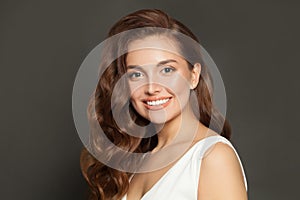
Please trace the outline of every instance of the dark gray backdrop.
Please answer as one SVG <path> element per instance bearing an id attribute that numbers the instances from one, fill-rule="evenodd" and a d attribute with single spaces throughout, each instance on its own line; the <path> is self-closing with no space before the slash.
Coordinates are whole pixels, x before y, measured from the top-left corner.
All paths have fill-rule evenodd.
<path id="1" fill-rule="evenodd" d="M 299 123 L 299 76 L 300 72 L 299 67 L 299 1 L 259 0 L 261 1 L 221 0 L 176 1 L 172 0 L 157 1 L 128 0 L 100 1 L 42 1 L 38 0 L 22 1 L 7 1 L 0 1 L 0 19 L 1 113 L 1 132 L 0 199 L 49 200 L 75 199 L 82 200 L 86 198 L 86 185 L 81 175 L 79 164 L 79 156 L 82 145 L 75 129 L 72 116 L 71 101 L 73 82 L 77 71 L 85 56 L 98 44 L 102 41 L 111 25 L 122 16 L 141 8 L 160 8 L 187 25 L 200 39 L 204 47 L 210 54 L 216 63 L 222 75 L 226 89 L 228 101 L 228 117 L 233 129 L 232 141 L 239 153 L 244 164 L 249 186 L 249 198 L 259 200 L 299 199 L 298 189 L 300 164 L 297 145 L 300 140 L 298 127 Z"/>

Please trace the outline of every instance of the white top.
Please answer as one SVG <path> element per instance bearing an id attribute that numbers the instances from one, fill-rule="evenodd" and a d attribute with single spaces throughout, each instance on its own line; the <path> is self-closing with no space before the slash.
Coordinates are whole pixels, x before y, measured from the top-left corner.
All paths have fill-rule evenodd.
<path id="1" fill-rule="evenodd" d="M 238 159 L 241 166 L 246 190 L 247 190 L 247 182 L 243 167 L 240 159 L 235 149 L 231 143 L 225 138 L 219 135 L 207 137 L 197 142 L 169 169 L 149 191 L 145 193 L 141 200 L 197 200 L 198 190 L 198 184 L 200 172 L 200 169 L 202 158 L 206 151 L 210 147 L 218 142 L 222 142 L 232 147 L 237 156 Z M 127 194 L 121 199 L 123 200 L 127 200 Z"/>

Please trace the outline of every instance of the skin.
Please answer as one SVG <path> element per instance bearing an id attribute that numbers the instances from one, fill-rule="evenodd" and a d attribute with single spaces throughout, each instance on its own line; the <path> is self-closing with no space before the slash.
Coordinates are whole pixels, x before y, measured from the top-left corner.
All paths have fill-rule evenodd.
<path id="1" fill-rule="evenodd" d="M 191 71 L 189 68 L 186 60 L 177 54 L 162 49 L 167 49 L 175 52 L 179 52 L 173 42 L 162 36 L 153 36 L 140 40 L 133 41 L 129 46 L 129 52 L 126 57 L 127 71 L 129 84 L 131 91 L 131 101 L 135 109 L 140 115 L 154 123 L 159 127 L 163 125 L 163 127 L 158 134 L 158 145 L 152 152 L 158 151 L 171 143 L 182 125 L 184 130 L 188 130 L 190 126 L 181 123 L 182 116 L 191 123 L 197 123 L 198 129 L 190 147 L 203 138 L 218 134 L 203 125 L 199 121 L 194 115 L 188 102 L 190 91 L 196 87 L 199 81 L 201 70 L 201 65 L 196 63 Z M 228 199 L 233 200 L 237 199 L 242 200 L 247 198 L 242 175 L 241 169 L 236 156 L 232 148 L 225 144 L 221 143 L 217 143 L 205 156 L 202 161 L 198 192 L 198 199 L 205 200 L 224 200 Z M 127 196 L 127 200 L 138 200 L 153 187 L 154 184 L 177 162 L 175 162 L 163 168 L 152 172 L 135 174 L 131 180 Z M 164 98 L 170 100 L 165 104 L 154 106 L 149 106 L 146 102 Z M 142 48 L 150 44 L 156 48 Z"/>
<path id="2" fill-rule="evenodd" d="M 243 177 L 240 165 L 235 153 L 232 148 L 227 145 L 223 143 L 218 143 L 213 146 L 211 150 L 206 154 L 205 158 L 202 159 L 202 163 L 200 169 L 201 170 L 198 187 L 198 199 L 209 200 L 247 200 L 247 193 L 245 188 L 244 183 Z"/>
<path id="3" fill-rule="evenodd" d="M 181 117 L 184 116 L 187 121 L 191 121 L 199 124 L 188 103 L 190 93 L 190 89 L 194 89 L 198 83 L 201 70 L 201 65 L 197 62 L 192 71 L 188 69 L 188 65 L 185 59 L 180 56 L 175 54 L 178 51 L 173 43 L 164 37 L 158 37 L 154 36 L 141 40 L 136 40 L 129 45 L 129 52 L 126 57 L 127 71 L 131 93 L 131 101 L 135 109 L 140 115 L 154 123 L 157 124 L 158 127 L 163 124 L 164 128 L 163 127 L 158 135 L 158 145 L 155 150 L 156 151 L 169 144 L 176 135 L 181 125 Z M 144 100 L 149 99 L 163 98 L 166 97 L 170 97 L 171 98 L 168 106 L 163 109 L 157 109 L 155 110 L 146 108 Z M 148 48 L 149 45 L 155 48 Z M 164 49 L 168 49 L 168 51 L 162 50 Z"/>

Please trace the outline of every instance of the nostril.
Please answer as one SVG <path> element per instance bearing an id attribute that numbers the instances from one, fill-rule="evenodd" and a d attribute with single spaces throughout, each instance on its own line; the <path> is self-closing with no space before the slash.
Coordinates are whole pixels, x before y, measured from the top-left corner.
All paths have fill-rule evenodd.
<path id="1" fill-rule="evenodd" d="M 161 90 L 161 86 L 159 84 L 153 83 L 149 83 L 147 89 L 147 93 L 151 94 L 160 92 Z"/>

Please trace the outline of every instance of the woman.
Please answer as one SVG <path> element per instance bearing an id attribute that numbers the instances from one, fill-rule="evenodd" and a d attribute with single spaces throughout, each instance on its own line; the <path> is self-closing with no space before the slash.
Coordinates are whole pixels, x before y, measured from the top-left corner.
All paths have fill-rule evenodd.
<path id="1" fill-rule="evenodd" d="M 102 56 L 100 68 L 104 67 L 102 74 L 89 107 L 89 119 L 95 123 L 100 124 L 105 136 L 92 131 L 91 138 L 91 148 L 83 150 L 81 157 L 81 166 L 83 174 L 91 189 L 91 199 L 120 199 L 124 200 L 173 199 L 202 199 L 238 200 L 247 199 L 247 183 L 241 163 L 235 149 L 228 140 L 231 133 L 229 124 L 215 107 L 212 101 L 212 81 L 200 49 L 194 42 L 199 40 L 186 26 L 159 10 L 146 9 L 137 11 L 122 18 L 112 27 L 109 33 L 109 37 L 124 33 L 114 41 L 105 45 L 105 52 Z M 133 154 L 140 153 L 144 156 L 127 159 L 127 155 L 118 156 L 113 147 L 104 145 L 105 138 L 119 148 Z M 113 160 L 116 165 L 104 164 L 100 158 L 104 156 L 108 160 Z M 91 112 L 94 107 L 95 113 Z"/>

